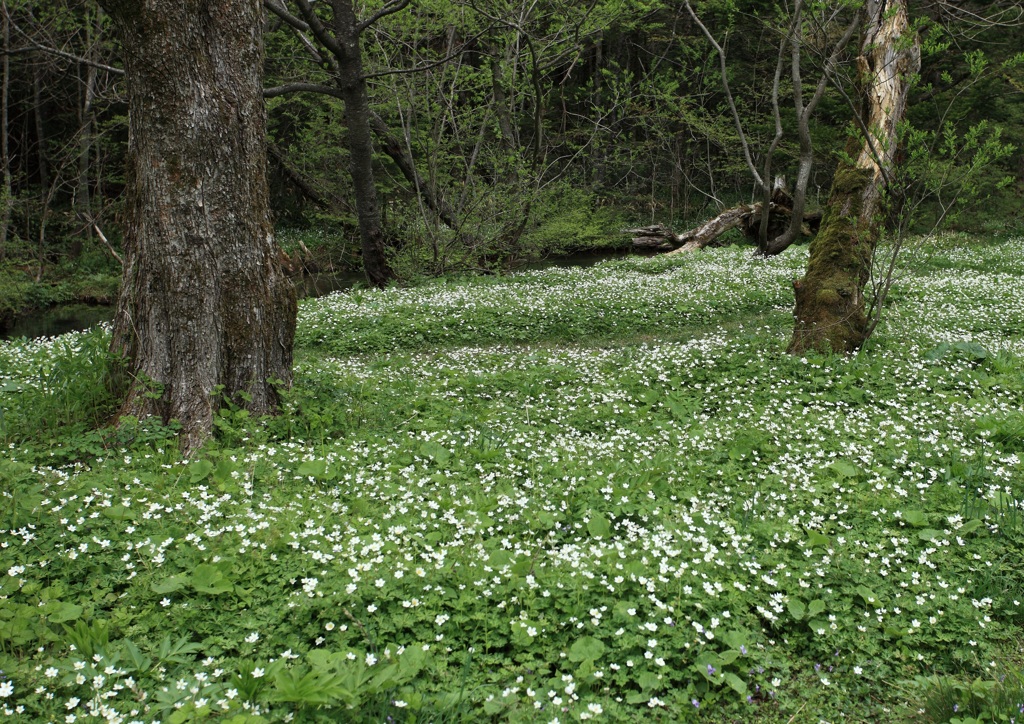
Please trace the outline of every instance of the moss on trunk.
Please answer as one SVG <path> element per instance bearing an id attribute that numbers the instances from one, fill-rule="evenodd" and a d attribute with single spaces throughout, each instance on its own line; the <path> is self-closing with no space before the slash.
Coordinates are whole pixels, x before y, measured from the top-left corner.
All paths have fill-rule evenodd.
<path id="1" fill-rule="evenodd" d="M 865 84 L 863 96 L 865 110 L 858 123 L 866 137 L 852 140 L 847 148 L 847 161 L 841 162 L 834 176 L 832 190 L 819 233 L 813 243 L 805 277 L 794 282 L 796 302 L 794 332 L 787 351 L 797 355 L 809 350 L 842 353 L 854 352 L 864 343 L 870 329 L 865 310 L 864 290 L 869 278 L 879 231 L 878 218 L 883 190 L 899 144 L 898 127 L 904 116 L 912 78 L 921 65 L 919 41 L 909 25 L 905 0 L 867 0 L 863 9 L 865 30 L 858 62 Z"/>
<path id="2" fill-rule="evenodd" d="M 847 167 L 837 170 L 821 229 L 811 245 L 807 272 L 803 278 L 794 282 L 796 301 L 794 334 L 787 351 L 797 354 L 813 349 L 820 351 L 853 352 L 864 342 L 867 326 L 864 309 L 863 288 L 868 278 L 876 234 L 872 220 L 863 218 L 865 196 L 873 191 L 874 180 L 872 170 Z"/>

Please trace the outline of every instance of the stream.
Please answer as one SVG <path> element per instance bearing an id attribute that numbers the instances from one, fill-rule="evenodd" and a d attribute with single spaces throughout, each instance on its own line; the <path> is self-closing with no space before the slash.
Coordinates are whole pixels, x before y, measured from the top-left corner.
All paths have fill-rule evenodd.
<path id="1" fill-rule="evenodd" d="M 60 305 L 18 318 L 6 331 L 0 331 L 0 340 L 25 337 L 32 338 L 58 335 L 89 328 L 99 323 L 111 321 L 114 310 L 113 306 L 76 303 Z M 364 279 L 361 272 L 329 273 L 305 274 L 294 279 L 299 298 L 319 297 L 337 291 L 348 289 Z M 515 265 L 511 272 L 552 267 L 582 267 L 591 266 L 600 262 L 635 255 L 650 255 L 644 251 L 625 250 L 591 251 L 580 252 L 567 256 L 550 258 Z"/>

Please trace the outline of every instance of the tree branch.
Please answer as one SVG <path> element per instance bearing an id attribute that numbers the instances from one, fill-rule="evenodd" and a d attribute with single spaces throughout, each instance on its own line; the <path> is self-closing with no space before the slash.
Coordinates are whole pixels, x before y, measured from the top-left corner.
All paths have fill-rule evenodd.
<path id="1" fill-rule="evenodd" d="M 308 32 L 310 29 L 309 25 L 288 11 L 288 9 L 274 0 L 263 0 L 264 7 L 278 17 L 287 24 L 293 28 L 301 32 Z"/>
<path id="2" fill-rule="evenodd" d="M 728 73 L 725 52 L 721 46 L 695 13 L 688 0 L 685 0 L 684 5 L 689 14 L 715 49 L 719 59 L 723 86 L 728 103 L 730 107 L 741 144 L 741 146 L 748 169 L 752 174 L 759 189 L 764 190 L 766 186 L 766 181 L 762 179 L 753 162 L 749 144 L 743 129 L 742 125 L 728 81 Z"/>
<path id="3" fill-rule="evenodd" d="M 97 68 L 122 77 L 126 73 L 123 69 L 111 66 L 63 51 L 50 47 L 37 44 L 33 44 L 4 52 L 0 52 L 0 55 L 14 55 L 23 53 L 36 51 L 46 53 L 72 61 L 80 64 Z"/>
<path id="4" fill-rule="evenodd" d="M 418 67 L 405 69 L 396 69 L 366 74 L 362 76 L 364 80 L 393 75 L 401 75 L 422 72 L 429 70 L 442 65 L 458 57 L 469 50 L 468 46 L 488 32 L 493 28 L 493 24 L 487 26 L 484 30 L 465 41 L 460 48 L 443 58 Z"/>
<path id="5" fill-rule="evenodd" d="M 321 43 L 333 54 L 338 57 L 344 57 L 345 52 L 335 36 L 331 34 L 316 15 L 308 0 L 295 0 L 310 30 L 320 43 Z"/>
<path id="6" fill-rule="evenodd" d="M 308 92 L 326 95 L 342 99 L 344 99 L 342 92 L 334 87 L 310 83 L 295 82 L 263 89 L 263 98 L 272 98 L 295 93 Z"/>
<path id="7" fill-rule="evenodd" d="M 280 6 L 273 0 L 264 0 L 265 7 L 275 14 L 294 30 L 299 41 L 312 57 L 315 63 L 327 66 L 331 72 L 338 73 L 337 60 L 331 55 L 322 54 L 312 41 L 304 34 L 310 30 L 308 24 L 288 12 L 286 8 Z"/>
<path id="8" fill-rule="evenodd" d="M 369 18 L 361 22 L 356 25 L 356 34 L 360 33 L 367 28 L 380 19 L 388 15 L 396 13 L 400 11 L 409 5 L 410 0 L 391 0 Z"/>
<path id="9" fill-rule="evenodd" d="M 323 195 L 312 186 L 311 182 L 289 163 L 284 153 L 273 144 L 268 142 L 267 147 L 268 156 L 276 162 L 284 175 L 298 188 L 301 193 L 321 207 L 329 208 L 331 204 Z"/>

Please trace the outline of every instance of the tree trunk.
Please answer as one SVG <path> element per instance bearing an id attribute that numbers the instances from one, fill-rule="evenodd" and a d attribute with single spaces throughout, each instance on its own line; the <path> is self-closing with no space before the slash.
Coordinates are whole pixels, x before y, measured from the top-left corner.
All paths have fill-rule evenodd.
<path id="1" fill-rule="evenodd" d="M 129 139 L 125 220 L 125 270 L 114 322 L 112 350 L 125 358 L 122 373 L 113 380 L 125 394 L 121 415 L 154 416 L 181 422 L 181 443 L 186 454 L 196 449 L 211 432 L 214 413 L 224 396 L 256 414 L 271 413 L 279 402 L 275 381 L 290 382 L 296 308 L 295 291 L 283 273 L 269 215 L 265 141 L 265 109 L 262 97 L 262 10 L 259 0 L 104 0 L 104 7 L 114 19 L 122 43 L 129 103 Z"/>
<path id="2" fill-rule="evenodd" d="M 794 203 L 782 177 L 777 177 L 774 181 L 768 203 L 768 214 L 762 215 L 764 203 L 742 204 L 724 211 L 717 216 L 699 226 L 679 234 L 674 234 L 661 224 L 637 229 L 627 229 L 625 233 L 636 234 L 632 240 L 634 247 L 674 253 L 695 251 L 724 243 L 718 240 L 727 231 L 738 228 L 747 239 L 758 245 L 758 255 L 767 255 L 772 252 L 772 246 L 766 251 L 760 246 L 766 230 L 771 238 L 778 238 L 785 230 L 795 226 L 801 233 L 814 234 L 820 229 L 821 212 L 802 213 L 797 219 L 792 208 Z M 782 247 L 773 253 L 780 253 L 787 247 Z"/>
<path id="3" fill-rule="evenodd" d="M 84 220 L 84 233 L 87 239 L 92 239 L 92 216 L 90 186 L 90 164 L 94 130 L 93 107 L 96 93 L 97 69 L 95 65 L 88 65 L 85 69 L 85 74 L 82 103 L 79 108 L 79 150 L 77 179 L 73 205 L 79 219 Z M 87 26 L 86 31 L 88 46 L 87 52 L 92 55 L 99 38 L 102 26 L 101 16 L 97 10 L 94 34 L 92 22 Z M 69 257 L 74 260 L 80 255 L 82 248 L 82 241 L 75 237 L 69 248 Z"/>
<path id="4" fill-rule="evenodd" d="M 43 63 L 38 63 L 33 70 L 32 77 L 33 107 L 33 120 L 37 146 L 38 166 L 38 173 L 41 197 L 45 199 L 50 182 L 48 160 L 46 152 L 45 126 L 43 119 L 42 84 Z"/>
<path id="5" fill-rule="evenodd" d="M 5 1 L 0 8 L 2 29 L 3 56 L 0 60 L 0 164 L 2 168 L 3 186 L 0 192 L 2 207 L 0 211 L 0 260 L 5 259 L 8 236 L 13 204 L 12 178 L 9 149 L 9 100 L 10 78 L 10 21 Z"/>
<path id="6" fill-rule="evenodd" d="M 338 54 L 339 76 L 338 85 L 344 100 L 351 168 L 361 239 L 364 270 L 371 285 L 382 287 L 395 278 L 386 256 L 386 245 L 373 169 L 373 150 L 371 132 L 371 112 L 363 73 L 358 27 L 351 0 L 334 0 L 333 5 L 336 38 L 343 52 Z"/>
<path id="7" fill-rule="evenodd" d="M 668 253 L 684 253 L 702 249 L 712 244 L 725 232 L 738 227 L 751 228 L 760 222 L 762 204 L 742 205 L 729 209 L 702 225 L 691 230 L 678 235 L 675 240 L 683 245 Z"/>
<path id="8" fill-rule="evenodd" d="M 879 231 L 881 198 L 893 164 L 898 142 L 898 126 L 905 114 L 912 75 L 919 71 L 921 46 L 909 27 L 905 0 L 869 0 L 865 7 L 865 29 L 858 62 L 865 87 L 865 111 L 862 116 L 863 142 L 858 154 L 857 142 L 852 140 L 847 149 L 854 162 L 841 161 L 837 170 L 820 232 L 812 243 L 806 274 L 794 283 L 796 300 L 794 332 L 787 351 L 796 355 L 812 349 L 824 352 L 851 352 L 860 348 L 869 332 L 865 310 L 864 289 L 868 280 Z"/>
<path id="9" fill-rule="evenodd" d="M 384 121 L 379 115 L 371 111 L 371 126 L 379 141 L 381 150 L 390 157 L 409 183 L 412 190 L 420 196 L 426 205 L 437 217 L 442 222 L 455 232 L 461 227 L 455 212 L 444 198 L 435 193 L 433 186 L 423 179 L 416 167 L 414 160 L 400 140 L 393 135 Z"/>

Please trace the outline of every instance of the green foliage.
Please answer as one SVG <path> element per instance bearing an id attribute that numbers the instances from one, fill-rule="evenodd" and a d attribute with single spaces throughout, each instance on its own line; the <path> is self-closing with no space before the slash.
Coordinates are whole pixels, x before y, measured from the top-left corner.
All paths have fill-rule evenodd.
<path id="1" fill-rule="evenodd" d="M 770 267 L 749 257 L 748 249 L 734 248 L 729 253 L 731 284 L 717 284 L 711 279 L 719 273 L 700 265 L 688 266 L 671 257 L 648 260 L 638 258 L 601 264 L 592 268 L 553 268 L 479 280 L 456 279 L 420 288 L 332 296 L 300 306 L 299 346 L 333 354 L 421 349 L 425 346 L 539 342 L 552 339 L 577 340 L 608 339 L 628 335 L 670 334 L 681 335 L 692 329 L 788 304 L 787 280 L 802 267 L 803 259 L 791 256 Z M 692 293 L 693 287 L 702 289 L 700 296 Z"/>
<path id="2" fill-rule="evenodd" d="M 299 364 L 281 416 L 264 421 L 227 415 L 217 438 L 190 460 L 181 460 L 171 431 L 144 421 L 89 438 L 73 425 L 41 437 L 12 436 L 0 472 L 0 665 L 14 688 L 3 700 L 13 722 L 86 718 L 91 701 L 141 721 L 513 721 L 551 720 L 675 721 L 688 715 L 712 721 L 836 720 L 851 710 L 870 721 L 905 722 L 923 708 L 934 721 L 1011 718 L 1018 693 L 1015 644 L 1024 621 L 1019 410 L 1024 399 L 1024 311 L 1019 292 L 1024 263 L 1020 239 L 972 244 L 941 237 L 930 262 L 907 277 L 870 353 L 852 358 L 783 355 L 790 314 L 789 283 L 806 258 L 754 260 L 741 248 L 610 263 L 586 270 L 553 269 L 501 278 L 439 282 L 414 289 L 354 292 L 304 303 Z M 53 368 L 104 350 L 99 330 L 93 348 L 82 337 L 0 344 L 5 385 L 23 385 L 44 406 Z"/>
<path id="3" fill-rule="evenodd" d="M 98 327 L 88 331 L 40 341 L 11 341 L 0 347 L 0 442 L 7 443 L 29 440 L 45 441 L 56 447 L 71 443 L 77 445 L 84 441 L 73 438 L 75 432 L 92 437 L 87 431 L 106 420 L 112 413 L 116 403 L 106 386 L 107 375 L 113 360 L 109 352 L 109 339 L 107 331 Z"/>
<path id="4" fill-rule="evenodd" d="M 959 677 L 934 675 L 916 677 L 910 687 L 913 693 L 923 704 L 922 721 L 946 724 L 982 724 L 988 722 L 1011 722 L 1017 720 L 1024 712 L 1024 677 L 1016 667 L 998 672 L 993 665 L 985 676 L 965 680 Z"/>
<path id="5" fill-rule="evenodd" d="M 525 256 L 532 257 L 565 254 L 581 250 L 591 250 L 622 247 L 626 240 L 621 231 L 628 223 L 621 210 L 607 206 L 601 206 L 593 196 L 568 184 L 555 186 L 535 204 L 533 226 L 526 231 L 522 240 Z"/>

